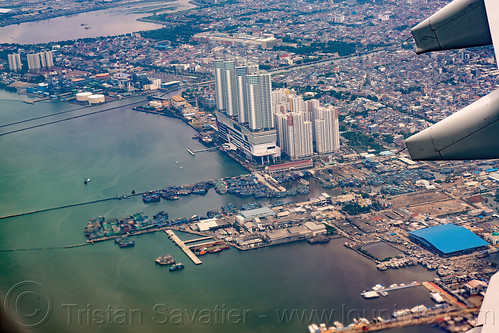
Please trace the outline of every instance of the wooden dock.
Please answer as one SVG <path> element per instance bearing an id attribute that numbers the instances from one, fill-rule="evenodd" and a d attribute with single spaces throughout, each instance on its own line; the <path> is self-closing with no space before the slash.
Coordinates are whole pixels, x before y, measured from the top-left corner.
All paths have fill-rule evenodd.
<path id="1" fill-rule="evenodd" d="M 202 264 L 202 262 L 185 244 L 172 230 L 165 230 L 165 231 L 170 239 L 178 245 L 184 252 L 193 262 L 193 263 L 197 265 Z"/>

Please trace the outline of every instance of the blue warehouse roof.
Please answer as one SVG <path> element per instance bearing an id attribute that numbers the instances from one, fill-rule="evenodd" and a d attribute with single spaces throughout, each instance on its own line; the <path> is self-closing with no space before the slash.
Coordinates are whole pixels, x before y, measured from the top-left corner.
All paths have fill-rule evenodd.
<path id="1" fill-rule="evenodd" d="M 446 224 L 433 227 L 426 228 L 410 232 L 409 234 L 425 244 L 435 247 L 436 249 L 445 254 L 473 249 L 479 247 L 489 245 L 488 243 L 464 227 L 460 227 L 453 224 Z"/>

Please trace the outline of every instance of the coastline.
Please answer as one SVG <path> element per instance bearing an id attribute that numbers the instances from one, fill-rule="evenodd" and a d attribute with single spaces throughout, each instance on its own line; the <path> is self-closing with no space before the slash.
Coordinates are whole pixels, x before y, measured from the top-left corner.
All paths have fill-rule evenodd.
<path id="1" fill-rule="evenodd" d="M 46 21 L 57 18 L 78 15 L 78 14 L 89 13 L 97 11 L 112 9 L 120 8 L 124 8 L 129 7 L 130 3 L 125 2 L 117 6 L 113 3 L 102 3 L 98 5 L 98 7 L 84 9 L 71 11 L 64 13 L 46 13 L 43 18 L 37 17 L 26 17 L 22 20 L 12 23 L 6 24 L 0 23 L 0 27 L 8 27 L 14 25 L 19 25 L 25 23 L 41 21 Z M 131 3 L 131 5 L 137 5 L 141 4 L 155 2 L 159 2 L 154 0 L 139 0 Z M 161 2 L 176 2 L 179 0 L 165 0 Z M 190 1 L 188 3 L 194 6 L 198 6 L 194 2 Z M 148 23 L 155 23 L 160 24 L 160 23 L 152 21 Z M 165 9 L 169 11 L 169 8 Z"/>

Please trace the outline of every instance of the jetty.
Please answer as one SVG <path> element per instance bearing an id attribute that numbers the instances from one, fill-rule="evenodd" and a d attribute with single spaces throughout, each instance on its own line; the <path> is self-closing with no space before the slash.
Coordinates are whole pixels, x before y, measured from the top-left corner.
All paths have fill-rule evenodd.
<path id="1" fill-rule="evenodd" d="M 377 285 L 372 288 L 372 290 L 366 291 L 364 291 L 360 294 L 366 299 L 378 297 L 380 294 L 386 297 L 387 293 L 387 292 L 402 289 L 414 287 L 419 286 L 422 284 L 414 280 L 414 282 L 413 282 L 409 284 L 403 284 L 403 283 L 399 285 L 397 284 L 390 285 L 389 287 L 385 287 L 380 284 Z"/>
<path id="2" fill-rule="evenodd" d="M 47 100 L 50 98 L 48 97 L 40 97 L 42 98 L 37 98 L 29 100 L 25 100 L 22 102 L 29 104 L 35 104 L 35 103 L 40 101 Z"/>
<path id="3" fill-rule="evenodd" d="M 165 231 L 169 238 L 181 248 L 184 252 L 193 262 L 193 263 L 197 265 L 202 264 L 202 262 L 185 244 L 173 231 L 168 229 L 169 230 L 165 230 Z"/>
<path id="4" fill-rule="evenodd" d="M 210 147 L 202 148 L 195 150 L 194 150 L 189 147 L 186 148 L 186 149 L 188 153 L 192 155 L 193 156 L 195 156 L 196 153 L 205 152 L 211 152 L 216 151 L 220 148 L 216 147 Z"/>
<path id="5" fill-rule="evenodd" d="M 205 240 L 209 240 L 209 239 L 213 240 L 213 237 L 211 236 L 207 236 L 205 237 L 201 237 L 196 239 L 192 239 L 190 240 L 184 241 L 184 245 L 185 244 L 201 241 Z"/>
<path id="6" fill-rule="evenodd" d="M 360 324 L 354 324 L 341 328 L 330 327 L 330 328 L 320 332 L 329 333 L 355 333 L 372 332 L 397 328 L 427 324 L 434 324 L 442 320 L 446 317 L 448 318 L 461 317 L 467 313 L 478 313 L 478 308 L 464 309 L 453 309 L 437 310 L 429 310 L 423 313 L 409 314 L 401 318 L 383 321 L 378 323 Z"/>

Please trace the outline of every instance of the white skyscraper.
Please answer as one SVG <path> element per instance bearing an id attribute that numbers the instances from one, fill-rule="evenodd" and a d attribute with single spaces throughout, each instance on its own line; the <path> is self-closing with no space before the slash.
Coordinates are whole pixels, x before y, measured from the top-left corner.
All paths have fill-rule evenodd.
<path id="1" fill-rule="evenodd" d="M 275 113 L 276 121 L 276 125 L 278 133 L 278 144 L 286 155 L 291 159 L 297 159 L 312 156 L 313 152 L 312 131 L 312 123 L 306 120 L 304 112 L 289 112 L 285 113 Z"/>
<path id="2" fill-rule="evenodd" d="M 274 128 L 274 120 L 272 114 L 271 78 L 269 73 L 255 73 L 247 76 L 248 115 L 249 128 L 252 130 L 269 129 Z"/>
<path id="3" fill-rule="evenodd" d="M 11 71 L 17 71 L 22 69 L 22 65 L 19 52 L 16 54 L 8 54 L 8 59 L 9 67 Z"/>
<path id="4" fill-rule="evenodd" d="M 336 108 L 330 106 L 328 107 L 319 107 L 314 109 L 314 139 L 317 153 L 322 154 L 337 152 L 339 149 L 339 131 L 338 112 Z"/>
<path id="5" fill-rule="evenodd" d="M 217 60 L 214 62 L 215 72 L 215 78 L 216 100 L 217 108 L 220 112 L 225 110 L 224 96 L 224 92 L 226 91 L 226 84 L 224 66 L 224 61 L 222 60 Z"/>
<path id="6" fill-rule="evenodd" d="M 50 68 L 54 66 L 53 59 L 53 55 L 52 51 L 47 51 L 39 53 L 41 62 L 41 67 L 44 68 Z"/>
<path id="7" fill-rule="evenodd" d="M 226 90 L 224 94 L 225 106 L 225 111 L 228 116 L 234 116 L 238 115 L 237 109 L 238 109 L 237 103 L 238 103 L 237 99 L 237 95 L 235 61 L 224 61 L 224 66 L 226 85 Z"/>
<path id="8" fill-rule="evenodd" d="M 265 129 L 270 129 L 274 127 L 272 112 L 271 79 L 269 73 L 257 71 L 257 66 L 253 65 L 236 66 L 236 61 L 232 60 L 215 60 L 215 76 L 217 105 L 217 109 L 225 114 L 229 117 L 236 119 L 241 124 L 248 124 L 249 129 L 255 131 Z"/>
<path id="9" fill-rule="evenodd" d="M 339 126 L 337 109 L 331 106 L 327 107 L 321 107 L 319 101 L 314 99 L 305 101 L 294 91 L 286 89 L 278 89 L 272 93 L 274 100 L 273 109 L 276 121 L 278 144 L 287 155 L 292 159 L 309 156 L 312 155 L 312 146 L 308 143 L 314 141 L 316 153 L 325 154 L 339 151 Z"/>
<path id="10" fill-rule="evenodd" d="M 31 71 L 33 71 L 41 69 L 40 57 L 39 53 L 34 53 L 36 54 L 29 54 L 27 55 L 28 69 Z"/>
<path id="11" fill-rule="evenodd" d="M 242 65 L 233 60 L 215 60 L 214 68 L 217 110 L 218 134 L 222 140 L 235 146 L 245 153 L 247 158 L 251 159 L 263 164 L 279 159 L 282 151 L 276 144 L 276 132 L 274 128 L 274 119 L 272 113 L 271 79 L 270 74 L 258 70 L 258 66 L 253 64 L 246 64 Z"/>
<path id="12" fill-rule="evenodd" d="M 245 125 L 248 121 L 249 114 L 248 113 L 248 106 L 247 85 L 247 81 L 246 77 L 248 73 L 248 68 L 243 66 L 236 67 L 236 82 L 237 104 L 237 110 L 238 122 Z"/>

